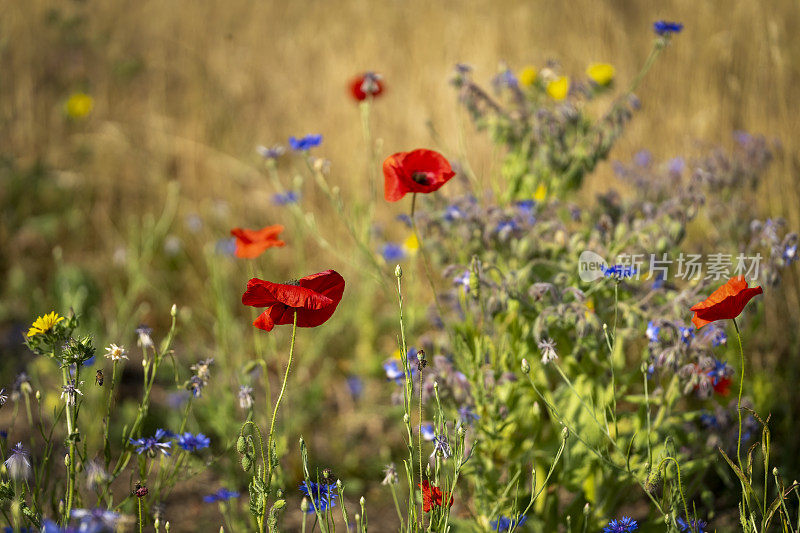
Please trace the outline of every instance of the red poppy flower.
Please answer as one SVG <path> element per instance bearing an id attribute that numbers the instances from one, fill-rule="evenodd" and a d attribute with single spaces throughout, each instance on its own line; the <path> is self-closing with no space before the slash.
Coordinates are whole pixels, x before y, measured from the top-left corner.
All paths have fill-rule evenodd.
<path id="1" fill-rule="evenodd" d="M 421 484 L 417 485 L 421 487 L 423 494 L 423 510 L 426 514 L 435 506 L 443 507 L 443 494 L 440 488 L 430 484 L 428 480 L 424 480 Z M 452 507 L 454 500 L 453 496 L 451 494 L 448 506 Z"/>
<path id="2" fill-rule="evenodd" d="M 390 201 L 398 201 L 407 193 L 429 193 L 437 190 L 441 187 L 455 175 L 448 160 L 441 154 L 435 151 L 424 149 L 417 149 L 410 152 L 400 152 L 387 157 L 383 164 L 383 172 L 385 180 L 385 200 Z"/>
<path id="3" fill-rule="evenodd" d="M 369 96 L 376 97 L 382 93 L 384 88 L 380 78 L 376 73 L 368 72 L 358 76 L 351 81 L 350 86 L 351 93 L 354 99 L 360 102 L 366 100 Z"/>
<path id="4" fill-rule="evenodd" d="M 749 288 L 743 276 L 738 276 L 731 279 L 725 284 L 712 293 L 706 300 L 695 305 L 690 309 L 696 313 L 691 320 L 698 329 L 711 322 L 723 319 L 734 319 L 740 314 L 747 303 L 755 296 L 764 292 L 760 286 Z"/>
<path id="5" fill-rule="evenodd" d="M 241 300 L 244 305 L 268 308 L 252 323 L 256 327 L 269 332 L 275 325 L 292 324 L 296 313 L 298 327 L 315 327 L 321 325 L 331 317 L 342 297 L 345 283 L 341 275 L 331 269 L 320 273 L 307 276 L 296 281 L 282 284 L 274 283 L 256 278 L 250 279 Z"/>
<path id="6" fill-rule="evenodd" d="M 273 225 L 257 230 L 252 230 L 240 228 L 233 228 L 230 233 L 236 238 L 236 245 L 235 256 L 242 258 L 255 258 L 269 248 L 274 247 L 283 247 L 286 243 L 276 237 L 285 229 L 283 225 Z"/>

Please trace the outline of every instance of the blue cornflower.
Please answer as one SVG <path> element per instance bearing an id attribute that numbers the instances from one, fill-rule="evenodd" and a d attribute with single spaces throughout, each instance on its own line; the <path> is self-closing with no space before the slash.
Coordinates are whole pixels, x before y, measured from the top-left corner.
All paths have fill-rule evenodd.
<path id="1" fill-rule="evenodd" d="M 396 216 L 396 220 L 403 222 L 407 227 L 411 228 L 413 224 L 412 223 L 411 217 L 407 214 L 400 214 Z"/>
<path id="2" fill-rule="evenodd" d="M 690 345 L 692 340 L 695 336 L 694 329 L 687 327 L 682 327 L 682 326 L 678 328 L 680 337 L 682 342 L 687 345 Z"/>
<path id="3" fill-rule="evenodd" d="M 8 438 L 8 431 L 4 429 L 5 430 L 0 430 L 0 439 L 2 439 L 4 440 Z"/>
<path id="4" fill-rule="evenodd" d="M 704 529 L 708 526 L 707 522 L 700 519 L 688 520 L 688 521 L 682 518 L 677 518 L 676 522 L 679 528 L 682 533 L 706 533 Z"/>
<path id="5" fill-rule="evenodd" d="M 516 77 L 510 69 L 505 69 L 504 71 L 497 74 L 492 81 L 492 85 L 496 88 L 494 89 L 498 91 L 504 88 L 512 88 L 518 86 L 518 81 Z"/>
<path id="6" fill-rule="evenodd" d="M 652 285 L 652 289 L 655 290 L 662 288 L 664 285 L 666 276 L 665 276 L 664 272 L 659 272 L 655 277 L 655 278 Z"/>
<path id="7" fill-rule="evenodd" d="M 706 373 L 711 378 L 712 382 L 712 386 L 716 387 L 722 379 L 728 378 L 729 376 L 733 374 L 733 369 L 728 366 L 726 362 L 718 360 L 714 360 L 714 367 Z"/>
<path id="8" fill-rule="evenodd" d="M 299 201 L 299 193 L 294 191 L 286 191 L 282 193 L 277 193 L 272 196 L 272 201 L 273 205 L 279 206 L 283 206 L 296 203 Z"/>
<path id="9" fill-rule="evenodd" d="M 501 239 L 505 239 L 508 235 L 520 228 L 516 221 L 512 220 L 507 220 L 505 221 L 501 221 L 497 226 L 495 231 L 497 232 Z"/>
<path id="10" fill-rule="evenodd" d="M 398 261 L 403 259 L 407 256 L 405 249 L 400 245 L 392 243 L 387 243 L 382 246 L 381 250 L 381 254 L 385 261 L 389 262 Z"/>
<path id="11" fill-rule="evenodd" d="M 646 335 L 650 343 L 655 343 L 659 342 L 659 334 L 661 328 L 653 321 L 649 321 L 647 327 L 646 331 Z"/>
<path id="12" fill-rule="evenodd" d="M 628 517 L 622 517 L 620 520 L 613 519 L 603 528 L 603 533 L 629 533 L 638 529 L 638 522 Z"/>
<path id="13" fill-rule="evenodd" d="M 435 435 L 433 440 L 434 444 L 434 449 L 430 457 L 433 458 L 438 454 L 442 456 L 444 459 L 448 459 L 452 454 L 452 450 L 448 439 L 446 435 L 442 434 L 440 435 Z"/>
<path id="14" fill-rule="evenodd" d="M 140 455 L 146 452 L 149 456 L 154 457 L 159 451 L 168 457 L 170 454 L 168 450 L 171 448 L 171 442 L 161 442 L 163 438 L 168 437 L 168 433 L 166 430 L 159 428 L 153 437 L 134 439 L 130 438 L 130 444 L 136 446 L 136 453 Z"/>
<path id="15" fill-rule="evenodd" d="M 347 376 L 347 383 L 348 389 L 350 393 L 354 400 L 359 399 L 363 391 L 363 382 L 359 377 L 354 375 Z"/>
<path id="16" fill-rule="evenodd" d="M 186 431 L 184 434 L 178 436 L 178 445 L 183 449 L 191 452 L 206 448 L 210 446 L 210 439 L 200 432 L 196 436 Z"/>
<path id="17" fill-rule="evenodd" d="M 34 529 L 24 527 L 20 529 L 17 531 L 20 533 L 35 533 Z M 3 531 L 5 532 L 3 533 L 15 533 L 15 530 L 11 527 L 4 527 Z M 59 533 L 63 530 L 59 529 L 54 529 L 50 531 L 52 531 L 55 533 Z"/>
<path id="18" fill-rule="evenodd" d="M 640 167 L 647 167 L 651 165 L 652 159 L 652 154 L 647 150 L 640 150 L 635 154 L 633 158 L 636 165 Z"/>
<path id="19" fill-rule="evenodd" d="M 527 520 L 527 516 L 522 515 L 518 516 L 516 520 L 501 515 L 498 519 L 490 522 L 491 531 L 497 532 L 499 533 L 511 531 L 511 529 L 521 526 Z"/>
<path id="20" fill-rule="evenodd" d="M 670 174 L 677 175 L 681 175 L 685 167 L 685 160 L 681 157 L 676 157 L 671 159 L 668 163 L 668 170 Z"/>
<path id="21" fill-rule="evenodd" d="M 310 134 L 298 139 L 293 136 L 289 138 L 289 144 L 292 150 L 299 151 L 305 151 L 320 145 L 322 141 L 322 135 L 318 134 Z"/>
<path id="22" fill-rule="evenodd" d="M 793 262 L 798 260 L 797 250 L 798 246 L 796 243 L 791 245 L 786 245 L 783 252 L 782 256 L 784 260 L 787 264 L 791 264 Z"/>
<path id="23" fill-rule="evenodd" d="M 275 145 L 271 147 L 259 146 L 256 149 L 261 156 L 266 159 L 276 159 L 285 153 L 286 149 L 280 145 Z"/>
<path id="24" fill-rule="evenodd" d="M 443 216 L 444 220 L 448 222 L 451 222 L 457 219 L 463 218 L 464 214 L 462 210 L 458 206 L 453 204 L 447 207 Z"/>
<path id="25" fill-rule="evenodd" d="M 463 271 L 463 273 L 453 278 L 454 286 L 460 286 L 463 290 L 466 295 L 470 292 L 470 272 L 468 269 Z"/>
<path id="26" fill-rule="evenodd" d="M 669 22 L 661 20 L 654 22 L 653 27 L 655 33 L 661 36 L 668 36 L 674 33 L 679 33 L 683 28 L 683 24 L 675 22 Z"/>
<path id="27" fill-rule="evenodd" d="M 637 273 L 637 269 L 633 266 L 617 265 L 613 265 L 609 266 L 603 266 L 603 273 L 605 277 L 611 277 L 619 280 L 633 277 Z"/>
<path id="28" fill-rule="evenodd" d="M 708 412 L 704 412 L 700 414 L 700 421 L 703 426 L 710 429 L 714 429 L 719 427 L 719 422 L 716 416 Z"/>
<path id="29" fill-rule="evenodd" d="M 706 335 L 711 338 L 712 346 L 717 347 L 721 345 L 725 345 L 727 342 L 727 335 L 723 329 L 715 324 L 712 324 L 712 326 L 716 326 L 710 329 Z"/>
<path id="30" fill-rule="evenodd" d="M 226 501 L 233 498 L 237 498 L 240 496 L 240 492 L 229 490 L 225 488 L 220 488 L 217 492 L 203 497 L 203 501 L 206 503 L 211 503 L 219 501 Z"/>
<path id="31" fill-rule="evenodd" d="M 470 424 L 474 421 L 476 421 L 480 418 L 472 409 L 469 405 L 463 405 L 458 410 L 460 422 L 464 424 Z"/>
<path id="32" fill-rule="evenodd" d="M 435 434 L 434 427 L 432 423 L 425 423 L 420 426 L 421 435 L 425 441 L 433 441 L 435 438 Z"/>
<path id="33" fill-rule="evenodd" d="M 235 252 L 236 248 L 236 238 L 225 238 L 217 241 L 215 245 L 215 253 L 222 255 L 233 256 Z"/>
<path id="34" fill-rule="evenodd" d="M 383 363 L 383 367 L 385 371 L 387 376 L 387 380 L 396 381 L 394 382 L 398 384 L 402 384 L 404 379 L 404 372 L 401 361 L 397 360 L 391 360 Z"/>
<path id="35" fill-rule="evenodd" d="M 334 507 L 338 496 L 336 483 L 329 484 L 325 483 L 305 482 L 304 480 L 299 487 L 304 496 L 309 497 L 313 502 L 313 506 L 310 502 L 308 512 L 314 514 L 316 506 L 316 511 L 325 512 L 329 507 Z"/>

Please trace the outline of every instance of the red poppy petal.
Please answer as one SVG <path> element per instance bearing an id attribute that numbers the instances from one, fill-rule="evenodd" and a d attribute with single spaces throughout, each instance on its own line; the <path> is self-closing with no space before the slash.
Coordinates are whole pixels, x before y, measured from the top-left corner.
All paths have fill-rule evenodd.
<path id="1" fill-rule="evenodd" d="M 385 191 L 385 199 L 392 202 L 400 200 L 408 191 L 404 184 L 402 177 L 402 162 L 406 152 L 398 152 L 386 158 L 383 163 L 383 168 Z"/>
<path id="2" fill-rule="evenodd" d="M 242 297 L 242 304 L 257 307 L 267 307 L 279 302 L 293 308 L 321 309 L 334 303 L 332 299 L 311 289 L 295 285 L 278 284 L 252 277 L 248 282 L 247 288 Z"/>
<path id="3" fill-rule="evenodd" d="M 258 328 L 269 332 L 272 330 L 275 324 L 271 317 L 272 308 L 270 308 L 265 311 L 259 315 L 253 323 L 254 326 Z"/>

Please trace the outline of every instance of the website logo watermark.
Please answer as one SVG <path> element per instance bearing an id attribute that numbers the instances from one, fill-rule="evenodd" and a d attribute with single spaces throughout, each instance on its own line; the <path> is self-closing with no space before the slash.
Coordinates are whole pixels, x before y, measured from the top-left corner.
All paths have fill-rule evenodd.
<path id="1" fill-rule="evenodd" d="M 734 276 L 742 276 L 752 281 L 757 281 L 760 272 L 761 254 L 749 255 L 742 253 L 736 255 L 719 253 L 704 254 L 689 254 L 681 253 L 676 257 L 670 257 L 668 253 L 656 254 L 618 254 L 611 263 L 595 252 L 586 249 L 580 254 L 578 262 L 579 278 L 586 283 L 605 277 L 664 281 L 670 278 L 686 280 L 725 280 Z"/>

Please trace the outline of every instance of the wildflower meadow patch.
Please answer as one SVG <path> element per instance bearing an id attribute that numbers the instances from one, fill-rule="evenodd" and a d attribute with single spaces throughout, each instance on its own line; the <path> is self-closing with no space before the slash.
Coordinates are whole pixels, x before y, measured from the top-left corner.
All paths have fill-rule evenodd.
<path id="1" fill-rule="evenodd" d="M 503 64 L 493 77 L 458 63 L 449 81 L 464 117 L 496 154 L 497 165 L 473 169 L 468 155 L 434 134 L 430 147 L 388 146 L 378 135 L 379 109 L 408 81 L 364 70 L 340 82 L 342 105 L 357 109 L 363 133 L 364 175 L 356 178 L 361 195 L 345 195 L 335 167 L 327 158 L 329 132 L 251 140 L 260 179 L 251 193 L 256 212 L 209 204 L 208 213 L 187 215 L 181 237 L 172 234 L 180 195 L 170 191 L 160 214 L 133 228 L 108 265 L 118 282 L 107 288 L 82 276 L 57 245 L 51 291 L 34 291 L 23 322 L 10 335 L 27 352 L 7 368 L 14 373 L 0 389 L 0 519 L 14 532 L 214 531 L 541 532 L 799 532 L 800 486 L 772 434 L 792 439 L 793 425 L 769 410 L 770 379 L 758 366 L 781 341 L 764 333 L 767 309 L 777 306 L 785 278 L 796 275 L 798 234 L 783 220 L 769 217 L 753 199 L 779 146 L 763 137 L 736 131 L 731 149 L 704 147 L 695 158 L 659 161 L 643 150 L 629 162 L 614 162 L 612 186 L 595 183 L 604 163 L 633 121 L 647 121 L 647 105 L 634 94 L 682 38 L 683 23 L 659 21 L 644 29 L 653 39 L 637 73 L 624 77 L 611 63 L 595 62 L 575 72 L 554 63 L 516 68 Z M 101 113 L 88 93 L 65 95 L 64 120 L 87 127 Z M 175 291 L 156 303 L 142 296 L 162 276 Z M 185 291 L 182 281 L 197 272 L 203 283 Z"/>

